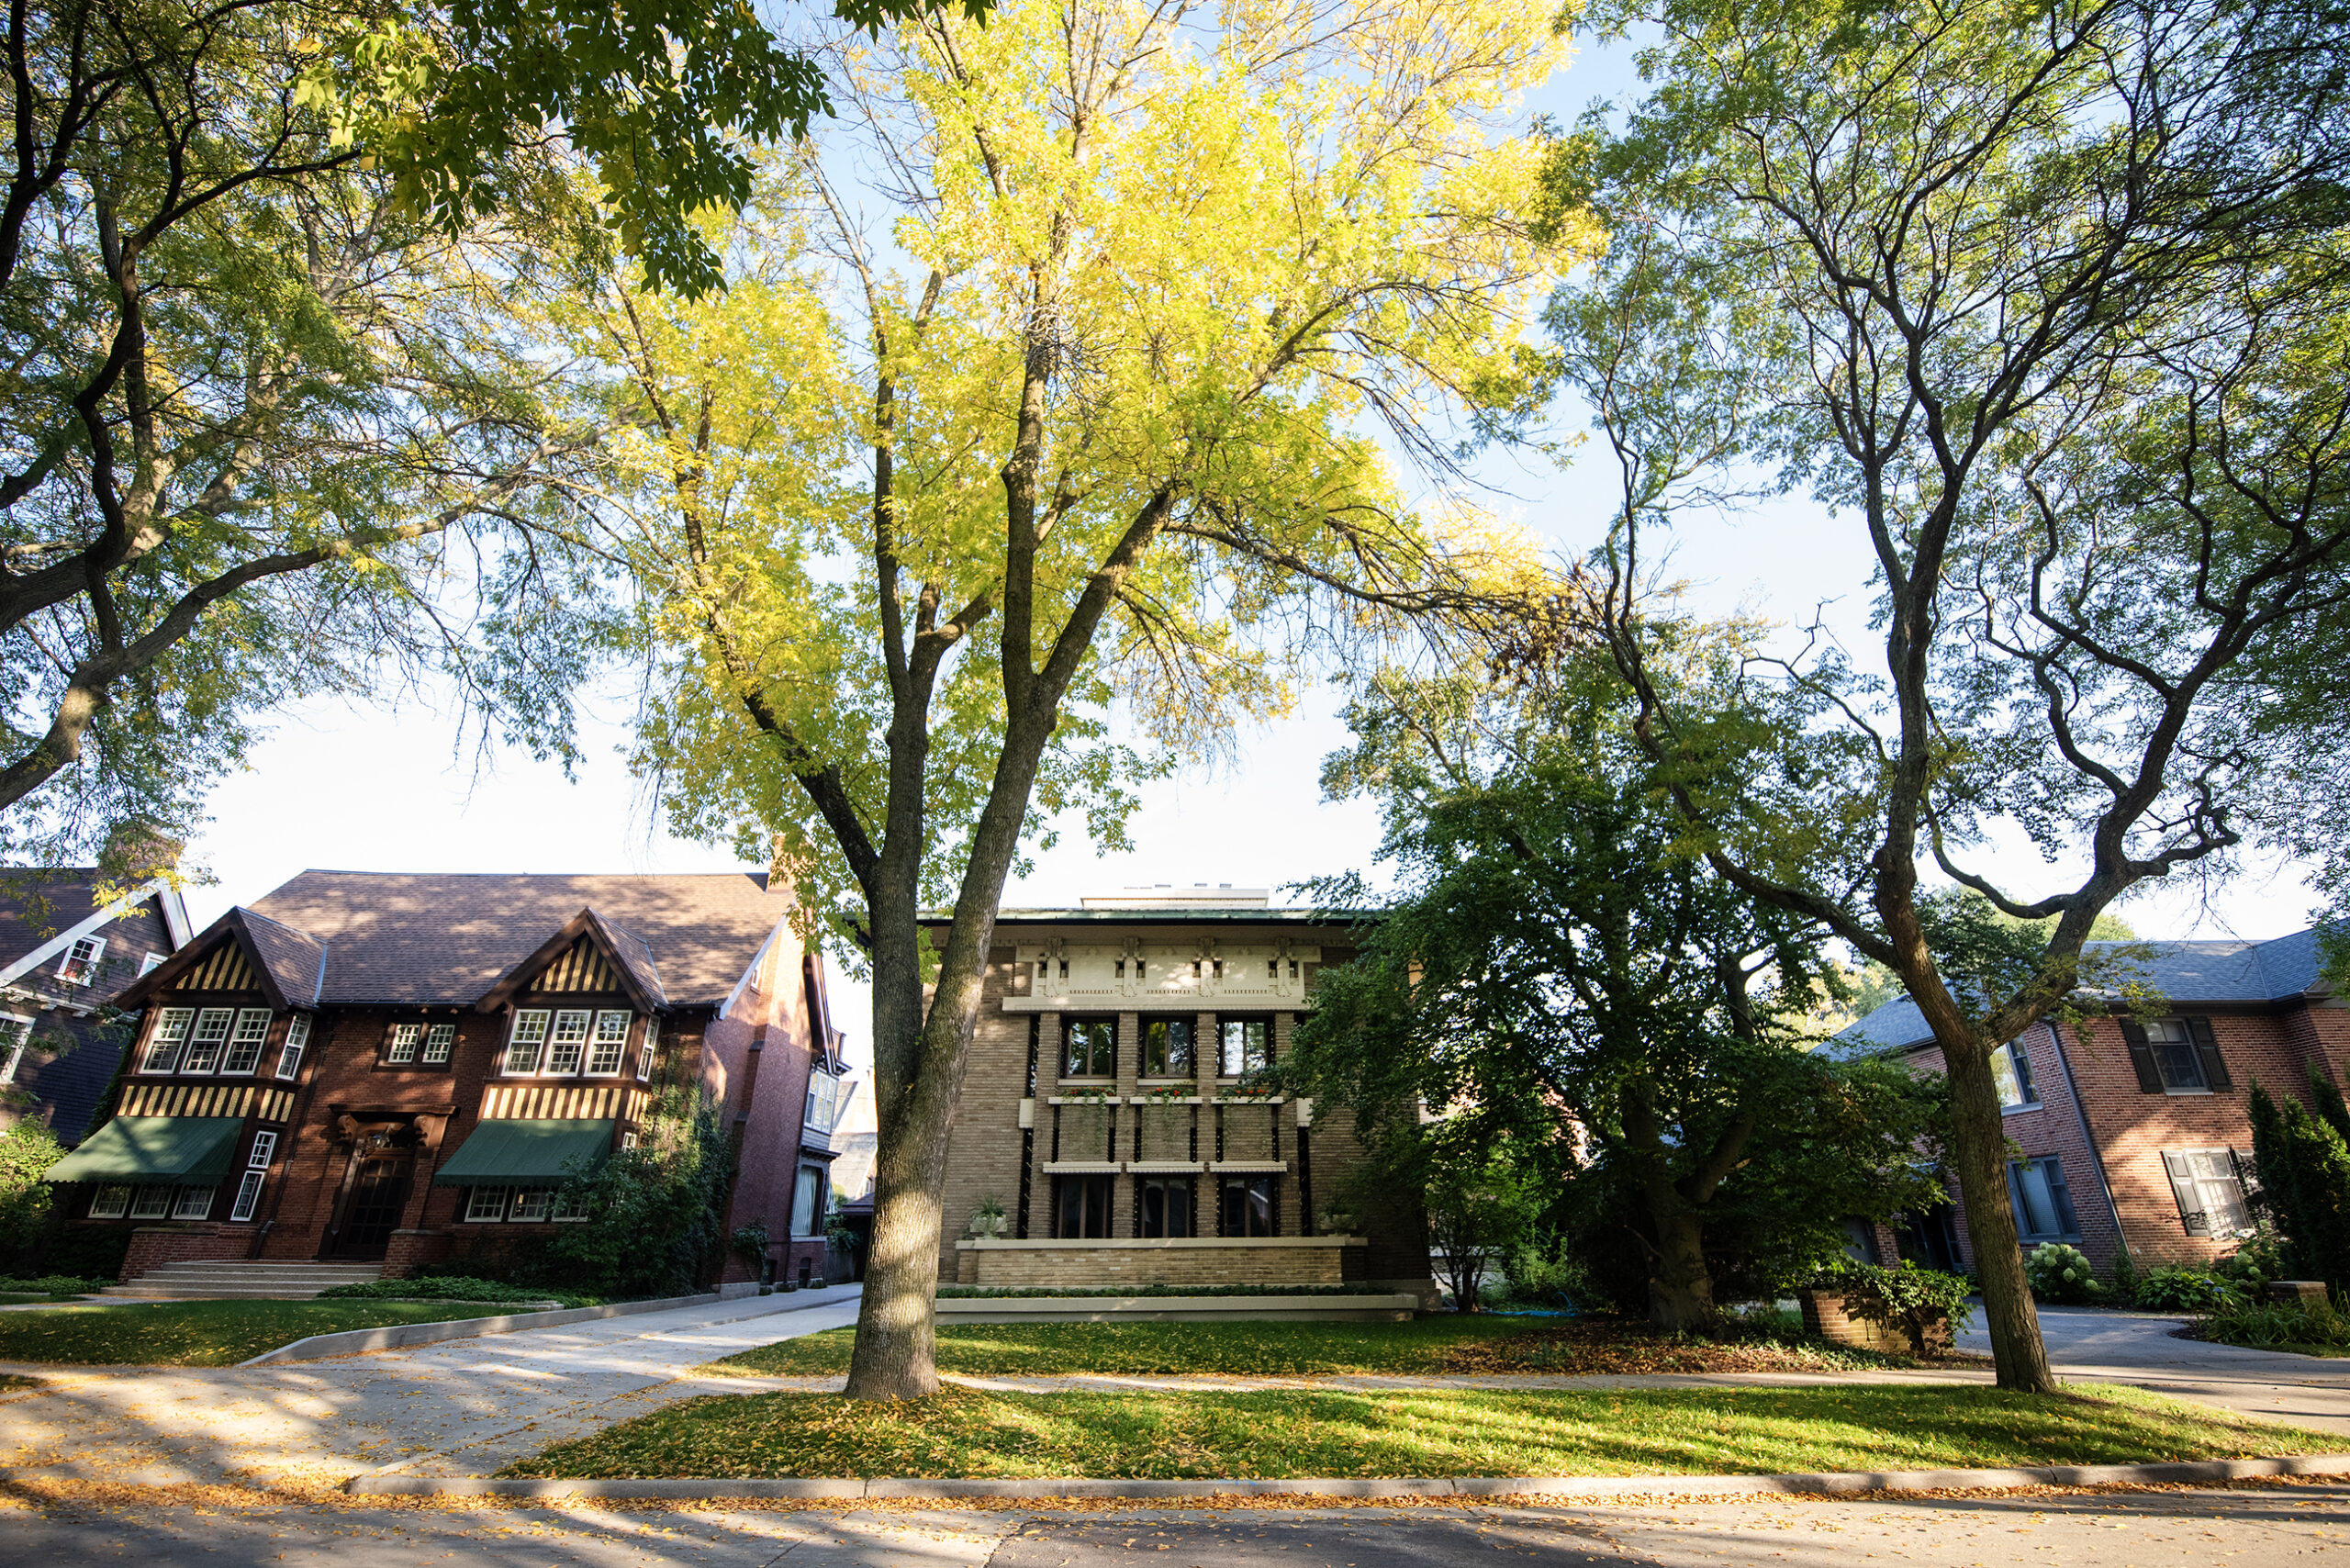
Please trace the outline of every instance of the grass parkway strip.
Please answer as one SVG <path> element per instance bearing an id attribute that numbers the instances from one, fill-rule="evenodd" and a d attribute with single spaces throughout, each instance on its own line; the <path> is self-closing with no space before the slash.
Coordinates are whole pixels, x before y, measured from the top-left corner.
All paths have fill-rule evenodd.
<path id="1" fill-rule="evenodd" d="M 1139 1479 L 1762 1473 L 2190 1461 L 2331 1452 L 2340 1439 L 2121 1388 L 2042 1396 L 1976 1386 L 1902 1387 L 1851 1384 L 1818 1388 L 1596 1392 L 1438 1390 L 1366 1394 L 1303 1390 L 1239 1394 L 1018 1394 L 956 1388 L 923 1400 L 882 1405 L 794 1392 L 689 1399 L 507 1466 L 501 1476 L 572 1479 L 676 1477 L 1126 1478 Z"/>
<path id="2" fill-rule="evenodd" d="M 231 1366 L 273 1349 L 312 1335 L 397 1324 L 446 1321 L 485 1316 L 485 1307 L 473 1302 L 366 1302 L 219 1300 L 157 1303 L 86 1303 L 44 1310 L 0 1313 L 0 1361 L 95 1365 L 118 1364 L 196 1367 Z"/>

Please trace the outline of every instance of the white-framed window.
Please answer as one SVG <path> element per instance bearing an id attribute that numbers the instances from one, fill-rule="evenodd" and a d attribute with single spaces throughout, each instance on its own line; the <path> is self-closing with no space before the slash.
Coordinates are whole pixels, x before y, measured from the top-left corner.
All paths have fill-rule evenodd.
<path id="1" fill-rule="evenodd" d="M 552 1190 L 543 1187 L 525 1187 L 515 1190 L 508 1218 L 514 1222 L 544 1222 L 549 1216 L 552 1204 Z"/>
<path id="2" fill-rule="evenodd" d="M 643 1038 L 637 1058 L 635 1077 L 640 1081 L 649 1081 L 655 1065 L 661 1029 L 661 1021 L 656 1017 L 648 1017 L 645 1024 Z"/>
<path id="3" fill-rule="evenodd" d="M 28 1046 L 33 1020 L 22 1015 L 0 1014 L 0 1084 L 14 1082 Z"/>
<path id="4" fill-rule="evenodd" d="M 385 1058 L 387 1062 L 408 1063 L 416 1060 L 423 1033 L 422 1024 L 408 1023 L 393 1025 Z"/>
<path id="5" fill-rule="evenodd" d="M 186 1220 L 201 1220 L 207 1218 L 211 1211 L 217 1190 L 212 1187 L 189 1187 L 179 1188 L 173 1210 L 173 1218 Z"/>
<path id="6" fill-rule="evenodd" d="M 263 1130 L 256 1132 L 249 1155 L 248 1167 L 252 1170 L 265 1171 L 271 1163 L 279 1135 L 272 1131 Z"/>
<path id="7" fill-rule="evenodd" d="M 621 1135 L 620 1147 L 623 1149 L 632 1149 L 638 1147 L 639 1136 L 635 1130 L 623 1130 Z"/>
<path id="8" fill-rule="evenodd" d="M 238 1014 L 234 1030 L 220 1070 L 225 1074 L 250 1075 L 256 1070 L 274 1015 L 267 1008 L 241 1010 Z"/>
<path id="9" fill-rule="evenodd" d="M 555 1015 L 549 1039 L 548 1052 L 544 1071 L 551 1075 L 573 1075 L 579 1071 L 588 1037 L 591 1014 L 584 1010 L 558 1012 Z"/>
<path id="10" fill-rule="evenodd" d="M 163 1008 L 159 1012 L 141 1070 L 150 1073 L 167 1074 L 175 1070 L 195 1016 L 193 1008 Z"/>
<path id="11" fill-rule="evenodd" d="M 2239 1156 L 2228 1148 L 2163 1151 L 2163 1158 L 2187 1235 L 2228 1238 L 2252 1229 Z"/>
<path id="12" fill-rule="evenodd" d="M 138 975 L 143 977 L 165 962 L 165 955 L 151 951 L 147 951 L 143 955 Z"/>
<path id="13" fill-rule="evenodd" d="M 633 1014 L 625 1011 L 604 1011 L 597 1014 L 587 1066 L 588 1073 L 596 1076 L 615 1076 L 620 1070 Z"/>
<path id="14" fill-rule="evenodd" d="M 178 1070 L 184 1074 L 211 1073 L 216 1070 L 231 1029 L 235 1015 L 233 1008 L 205 1009 L 197 1017 L 190 1041 Z"/>
<path id="15" fill-rule="evenodd" d="M 451 1060 L 456 1027 L 453 1024 L 443 1023 L 431 1025 L 425 1032 L 420 1060 L 428 1064 L 444 1064 Z"/>
<path id="16" fill-rule="evenodd" d="M 2007 1043 L 1991 1053 L 1990 1063 L 2002 1109 L 2018 1109 L 2037 1105 L 2038 1102 L 2029 1054 L 2020 1041 Z"/>
<path id="17" fill-rule="evenodd" d="M 578 1197 L 558 1192 L 549 1214 L 549 1218 L 555 1223 L 583 1223 L 590 1217 L 585 1204 Z"/>
<path id="18" fill-rule="evenodd" d="M 542 1010 L 516 1012 L 503 1064 L 503 1071 L 509 1075 L 529 1074 L 536 1071 L 548 1030 L 549 1014 Z"/>
<path id="19" fill-rule="evenodd" d="M 84 936 L 73 940 L 59 965 L 58 975 L 68 983 L 85 986 L 93 983 L 97 975 L 106 944 L 106 939 L 95 936 Z"/>
<path id="20" fill-rule="evenodd" d="M 160 1185 L 144 1185 L 136 1189 L 129 1210 L 129 1217 L 136 1219 L 161 1219 L 169 1217 L 175 1188 Z"/>
<path id="21" fill-rule="evenodd" d="M 803 1119 L 805 1126 L 820 1132 L 829 1133 L 835 1125 L 841 1084 L 836 1077 L 820 1068 L 811 1072 Z"/>
<path id="22" fill-rule="evenodd" d="M 120 1219 L 128 1213 L 133 1189 L 129 1184 L 106 1184 L 97 1187 L 92 1193 L 86 1214 L 89 1219 Z"/>
<path id="23" fill-rule="evenodd" d="M 264 1171 L 252 1170 L 243 1173 L 229 1215 L 230 1222 L 246 1223 L 252 1219 L 264 1179 Z"/>
<path id="24" fill-rule="evenodd" d="M 276 1078 L 290 1081 L 297 1076 L 311 1027 L 312 1019 L 308 1014 L 296 1014 L 291 1017 L 276 1070 Z"/>
<path id="25" fill-rule="evenodd" d="M 504 1186 L 481 1186 L 470 1189 L 464 1219 L 468 1222 L 487 1223 L 503 1221 L 510 1189 Z"/>

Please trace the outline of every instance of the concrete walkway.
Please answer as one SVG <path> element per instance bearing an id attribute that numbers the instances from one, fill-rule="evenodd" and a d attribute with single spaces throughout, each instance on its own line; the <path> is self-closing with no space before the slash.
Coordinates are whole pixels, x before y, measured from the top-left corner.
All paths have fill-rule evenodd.
<path id="1" fill-rule="evenodd" d="M 689 1375 L 694 1365 L 780 1339 L 854 1323 L 858 1290 L 755 1296 L 562 1327 L 470 1338 L 331 1361 L 248 1368 L 72 1368 L 6 1362 L 0 1369 L 41 1377 L 43 1388 L 0 1397 L 0 1474 L 150 1483 L 281 1477 L 338 1483 L 357 1473 L 388 1468 L 422 1474 L 486 1474 L 552 1443 L 592 1432 L 687 1396 L 741 1390 L 735 1381 Z"/>
<path id="2" fill-rule="evenodd" d="M 2318 1429 L 2350 1434 L 2350 1358 L 2321 1358 L 2256 1350 L 2175 1337 L 2189 1319 L 2181 1316 L 2044 1306 L 2039 1310 L 2042 1335 L 2056 1371 L 2065 1378 L 2127 1384 Z M 1989 1353 L 1990 1346 L 1978 1305 L 1973 1329 L 1958 1338 L 1958 1348 Z"/>

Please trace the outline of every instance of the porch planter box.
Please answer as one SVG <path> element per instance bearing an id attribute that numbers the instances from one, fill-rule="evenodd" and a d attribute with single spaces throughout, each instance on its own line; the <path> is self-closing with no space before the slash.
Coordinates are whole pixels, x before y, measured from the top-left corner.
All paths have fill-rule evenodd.
<path id="1" fill-rule="evenodd" d="M 1325 1321 L 1366 1322 L 1411 1320 L 1421 1304 L 1416 1294 L 1340 1294 L 1185 1296 L 948 1297 L 934 1302 L 939 1325 L 1030 1322 L 1208 1321 Z"/>
<path id="2" fill-rule="evenodd" d="M 1950 1321 L 1944 1317 L 1927 1326 L 1923 1346 L 1913 1344 L 1908 1330 L 1899 1324 L 1882 1323 L 1850 1316 L 1841 1293 L 1807 1289 L 1796 1292 L 1807 1332 L 1840 1345 L 1886 1354 L 1904 1355 L 1944 1353 L 1954 1343 Z"/>
<path id="3" fill-rule="evenodd" d="M 973 1238 L 956 1241 L 957 1283 L 987 1286 L 1105 1288 L 1147 1285 L 1173 1286 L 1212 1284 L 1327 1285 L 1345 1281 L 1345 1249 L 1364 1248 L 1366 1239 L 1358 1236 L 1244 1238 L 1004 1239 Z"/>
<path id="4" fill-rule="evenodd" d="M 2325 1305 L 2329 1300 L 2327 1286 L 2323 1281 L 2278 1280 L 2268 1282 L 2267 1293 L 2272 1300 L 2299 1305 L 2304 1307 L 2313 1307 Z"/>

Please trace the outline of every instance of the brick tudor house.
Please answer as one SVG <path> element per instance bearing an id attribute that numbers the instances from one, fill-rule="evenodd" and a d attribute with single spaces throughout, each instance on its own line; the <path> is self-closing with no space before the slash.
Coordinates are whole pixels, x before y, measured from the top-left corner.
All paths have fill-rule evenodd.
<path id="1" fill-rule="evenodd" d="M 2311 1068 L 2341 1083 L 2350 1067 L 2350 1014 L 2318 976 L 2314 930 L 2266 941 L 2213 940 L 2139 943 L 2133 977 L 2162 999 L 2165 1015 L 2143 1022 L 2116 1006 L 2078 1026 L 2042 1023 L 2004 1047 L 1993 1066 L 2002 1087 L 2005 1131 L 2017 1157 L 2009 1163 L 2009 1195 L 2025 1248 L 2053 1239 L 2078 1246 L 2099 1271 L 2109 1271 L 2125 1241 L 2136 1265 L 2206 1262 L 2231 1253 L 2250 1224 L 2244 1190 L 2253 1167 L 2248 1093 L 2251 1085 L 2306 1099 Z M 1836 1036 L 1844 1053 L 1878 1055 L 1939 1071 L 1942 1061 L 1919 1010 L 1905 996 L 1877 1009 Z M 1886 1262 L 1888 1246 L 1931 1267 L 1971 1269 L 1963 1208 L 1953 1205 L 1863 1241 Z"/>
<path id="2" fill-rule="evenodd" d="M 402 875 L 312 870 L 222 917 L 124 991 L 120 1004 L 146 1009 L 110 1119 L 49 1174 L 80 1220 L 132 1230 L 123 1279 L 169 1260 L 223 1260 L 376 1262 L 386 1275 L 498 1252 L 570 1217 L 554 1212 L 554 1192 L 570 1160 L 596 1161 L 633 1142 L 649 1103 L 665 1085 L 696 1084 L 721 1105 L 740 1156 L 726 1229 L 765 1220 L 778 1278 L 822 1276 L 829 1123 L 846 1069 L 826 1008 L 822 967 L 791 931 L 789 885 L 760 875 Z M 727 1278 L 752 1277 L 730 1253 Z"/>
<path id="3" fill-rule="evenodd" d="M 27 1119 L 43 1124 L 68 1148 L 79 1143 L 96 1117 L 122 1057 L 129 1027 L 107 1018 L 106 1011 L 129 983 L 166 960 L 190 939 L 190 924 L 179 893 L 166 882 L 155 881 L 101 906 L 95 895 L 100 874 L 95 868 L 0 870 L 0 1131 Z"/>
<path id="4" fill-rule="evenodd" d="M 1248 1076 L 1289 1051 L 1295 1019 L 1311 1008 L 1317 970 L 1350 957 L 1351 935 L 1324 917 L 1270 907 L 1263 890 L 1148 889 L 1082 900 L 1080 908 L 1002 911 L 948 1153 L 939 1273 L 941 1283 L 1020 1287 L 1363 1282 L 1436 1300 L 1426 1239 L 1416 1204 L 1366 1200 L 1350 1181 L 1364 1159 L 1347 1114 L 1252 1089 Z"/>

